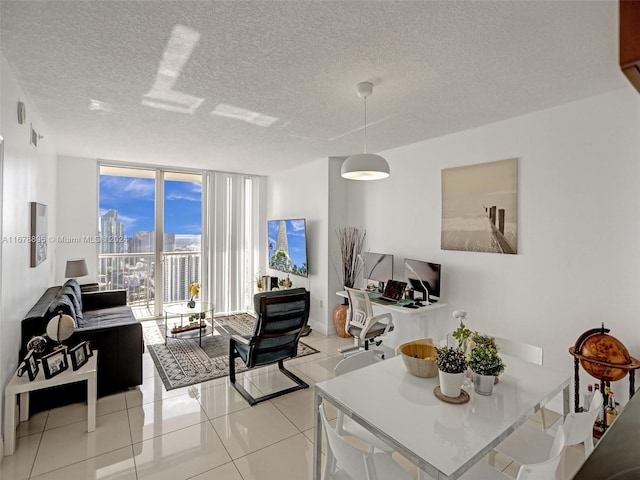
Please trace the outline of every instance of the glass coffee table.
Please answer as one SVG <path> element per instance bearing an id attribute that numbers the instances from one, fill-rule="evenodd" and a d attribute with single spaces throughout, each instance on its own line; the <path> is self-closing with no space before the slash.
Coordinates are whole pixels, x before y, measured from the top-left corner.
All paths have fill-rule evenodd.
<path id="1" fill-rule="evenodd" d="M 215 305 L 205 302 L 195 302 L 195 308 L 188 307 L 186 302 L 176 304 L 168 305 L 164 308 L 165 314 L 165 345 L 168 338 L 198 338 L 200 347 L 202 344 L 202 337 L 214 333 L 214 321 L 213 316 Z"/>

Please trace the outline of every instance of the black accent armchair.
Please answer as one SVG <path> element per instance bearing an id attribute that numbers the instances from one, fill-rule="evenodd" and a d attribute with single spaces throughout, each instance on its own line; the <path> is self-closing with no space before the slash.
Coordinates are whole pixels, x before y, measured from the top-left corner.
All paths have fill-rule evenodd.
<path id="1" fill-rule="evenodd" d="M 258 293 L 254 297 L 254 306 L 258 315 L 252 335 L 234 335 L 230 338 L 229 359 L 229 375 L 231 384 L 251 406 L 263 401 L 268 400 L 301 389 L 308 388 L 308 384 L 291 372 L 284 368 L 283 361 L 296 356 L 300 337 L 308 321 L 310 305 L 310 293 L 302 287 L 296 289 Z M 277 362 L 280 371 L 295 382 L 295 386 L 256 398 L 249 394 L 242 385 L 236 382 L 235 358 L 240 358 L 248 368 L 263 366 Z"/>

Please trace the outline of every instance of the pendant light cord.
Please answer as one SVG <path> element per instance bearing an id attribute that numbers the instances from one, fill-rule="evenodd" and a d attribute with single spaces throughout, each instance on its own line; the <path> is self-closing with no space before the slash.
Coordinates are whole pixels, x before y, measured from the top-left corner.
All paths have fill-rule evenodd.
<path id="1" fill-rule="evenodd" d="M 366 109 L 367 101 L 366 103 L 368 97 L 364 96 L 364 141 L 365 139 L 364 146 L 364 154 L 368 153 L 367 150 L 367 107 Z"/>

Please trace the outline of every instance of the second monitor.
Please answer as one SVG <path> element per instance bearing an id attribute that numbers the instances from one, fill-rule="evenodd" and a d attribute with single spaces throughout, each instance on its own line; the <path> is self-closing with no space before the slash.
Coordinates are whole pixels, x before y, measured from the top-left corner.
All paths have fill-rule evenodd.
<path id="1" fill-rule="evenodd" d="M 368 252 L 363 252 L 363 259 L 364 265 L 363 272 L 364 280 L 378 282 L 377 288 L 382 291 L 386 282 L 393 277 L 393 255 Z M 369 286 L 366 288 L 370 289 Z"/>
<path id="2" fill-rule="evenodd" d="M 441 265 L 439 264 L 404 258 L 404 276 L 405 280 L 412 289 L 422 294 L 422 300 L 427 300 L 431 302 L 437 302 L 440 298 L 441 269 Z M 429 291 L 425 293 L 425 287 Z"/>

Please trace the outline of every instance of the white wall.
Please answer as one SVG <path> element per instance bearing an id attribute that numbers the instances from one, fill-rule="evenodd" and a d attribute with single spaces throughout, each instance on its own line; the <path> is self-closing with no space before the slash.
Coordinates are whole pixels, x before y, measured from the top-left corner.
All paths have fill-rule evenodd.
<path id="1" fill-rule="evenodd" d="M 77 258 L 86 258 L 90 275 L 78 279 L 80 283 L 89 283 L 97 281 L 98 267 L 97 263 L 98 245 L 95 241 L 98 231 L 98 165 L 95 159 L 59 156 L 58 161 L 58 167 L 56 180 L 58 187 L 56 204 L 58 208 L 56 231 L 59 238 L 57 245 L 57 260 L 55 270 L 55 281 L 57 285 L 65 282 L 64 274 L 67 260 Z"/>
<path id="2" fill-rule="evenodd" d="M 349 221 L 355 225 L 361 224 L 367 229 L 367 248 L 396 255 L 395 276 L 402 277 L 402 257 L 442 263 L 442 294 L 450 309 L 468 310 L 468 327 L 543 346 L 545 364 L 569 371 L 574 364 L 568 350 L 582 332 L 605 323 L 611 334 L 623 342 L 633 356 L 640 357 L 640 327 L 637 299 L 640 288 L 640 198 L 638 187 L 640 175 L 640 96 L 632 87 L 474 129 L 382 152 L 391 166 L 391 178 L 376 182 L 351 182 L 349 196 Z M 518 255 L 445 251 L 440 249 L 441 201 L 441 169 L 518 157 Z M 627 398 L 628 382 L 626 378 L 613 387 L 617 397 Z"/>
<path id="3" fill-rule="evenodd" d="M 308 278 L 290 275 L 294 287 L 305 287 L 311 292 L 310 325 L 313 329 L 327 334 L 327 279 L 329 274 L 328 245 L 328 159 L 320 159 L 293 169 L 267 176 L 267 220 L 295 218 L 305 218 L 307 232 Z M 282 277 L 282 273 L 267 268 L 266 264 L 262 271 L 268 274 Z"/>
<path id="4" fill-rule="evenodd" d="M 48 235 L 55 235 L 56 212 L 55 207 L 56 185 L 55 181 L 56 161 L 52 139 L 37 112 L 20 86 L 5 59 L 1 57 L 0 69 L 2 81 L 0 86 L 2 135 L 5 139 L 2 193 L 2 229 L 3 241 L 1 247 L 2 261 L 0 303 L 0 383 L 3 390 L 18 366 L 18 355 L 20 340 L 20 323 L 23 317 L 48 287 L 52 285 L 56 247 L 53 242 L 48 245 L 47 259 L 35 268 L 30 268 L 30 244 L 24 241 L 30 234 L 30 201 L 48 205 Z M 18 100 L 26 104 L 26 124 L 18 124 L 16 111 Z M 43 137 L 36 148 L 30 144 L 30 123 Z"/>

